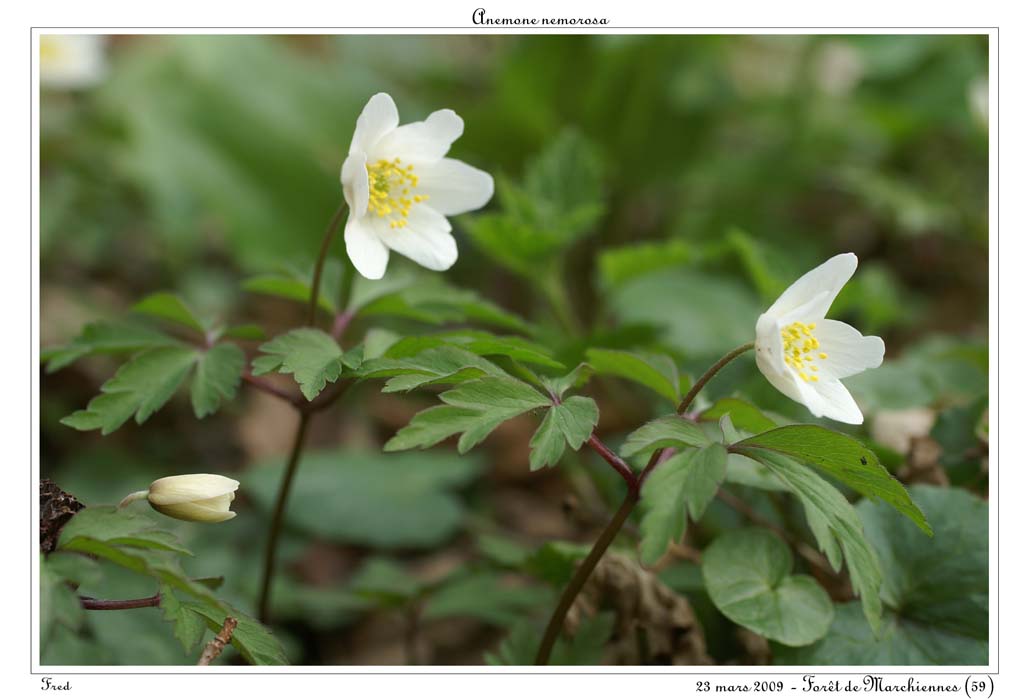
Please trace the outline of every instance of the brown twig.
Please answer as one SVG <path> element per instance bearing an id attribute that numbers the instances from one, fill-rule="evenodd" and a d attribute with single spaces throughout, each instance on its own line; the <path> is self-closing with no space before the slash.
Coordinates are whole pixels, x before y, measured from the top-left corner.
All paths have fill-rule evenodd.
<path id="1" fill-rule="evenodd" d="M 118 600 L 111 600 L 99 599 L 83 596 L 79 598 L 83 608 L 87 610 L 97 610 L 101 611 L 133 609 L 151 607 L 156 607 L 160 605 L 161 597 L 160 593 L 153 596 L 146 598 Z"/>
<path id="2" fill-rule="evenodd" d="M 221 654 L 225 646 L 230 643 L 234 631 L 237 625 L 237 620 L 232 617 L 226 617 L 222 627 L 218 633 L 205 647 L 197 664 L 199 666 L 208 666 Z"/>

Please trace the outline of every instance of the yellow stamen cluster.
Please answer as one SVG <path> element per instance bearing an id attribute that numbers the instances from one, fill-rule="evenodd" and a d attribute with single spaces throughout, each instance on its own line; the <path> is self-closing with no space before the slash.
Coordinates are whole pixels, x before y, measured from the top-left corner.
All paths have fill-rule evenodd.
<path id="1" fill-rule="evenodd" d="M 391 161 L 381 159 L 374 163 L 366 165 L 369 181 L 369 201 L 368 210 L 380 217 L 390 217 L 390 228 L 405 228 L 408 223 L 407 218 L 413 205 L 428 200 L 428 195 L 412 195 L 412 190 L 418 187 L 419 179 L 414 172 L 414 166 L 409 164 L 405 167 L 399 158 L 395 158 Z"/>
<path id="2" fill-rule="evenodd" d="M 814 363 L 814 354 L 820 347 L 819 341 L 813 332 L 816 327 L 815 323 L 804 324 L 798 321 L 791 324 L 781 331 L 784 359 L 787 366 L 792 367 L 804 382 L 817 382 L 819 369 Z M 824 352 L 817 352 L 818 359 L 825 359 L 829 356 Z"/>

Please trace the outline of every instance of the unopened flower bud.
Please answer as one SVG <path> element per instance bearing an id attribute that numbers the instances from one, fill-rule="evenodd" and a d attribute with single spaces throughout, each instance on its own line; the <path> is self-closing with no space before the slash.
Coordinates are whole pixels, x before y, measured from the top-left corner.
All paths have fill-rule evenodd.
<path id="1" fill-rule="evenodd" d="M 131 494 L 121 501 L 120 507 L 137 500 L 146 498 L 154 509 L 167 516 L 181 520 L 212 523 L 225 521 L 233 518 L 237 515 L 229 509 L 240 482 L 223 476 L 210 474 L 192 474 L 176 476 L 164 477 L 153 482 L 148 490 Z"/>

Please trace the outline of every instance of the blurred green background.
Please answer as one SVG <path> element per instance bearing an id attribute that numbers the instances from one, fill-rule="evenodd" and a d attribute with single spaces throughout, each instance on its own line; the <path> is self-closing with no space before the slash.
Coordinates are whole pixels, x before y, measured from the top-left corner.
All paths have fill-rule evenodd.
<path id="1" fill-rule="evenodd" d="M 848 383 L 868 416 L 927 410 L 936 441 L 953 449 L 940 459 L 951 482 L 987 488 L 978 463 L 964 456 L 985 408 L 988 287 L 987 39 L 983 36 L 478 36 L 117 36 L 103 42 L 104 69 L 87 86 L 41 88 L 41 331 L 43 346 L 68 342 L 86 321 L 120 315 L 146 293 L 173 289 L 199 310 L 236 322 L 257 321 L 273 334 L 300 322 L 300 307 L 240 291 L 241 278 L 281 266 L 310 267 L 323 227 L 340 201 L 339 171 L 359 112 L 372 93 L 389 92 L 405 124 L 447 106 L 465 118 L 465 131 L 450 154 L 496 175 L 499 193 L 487 210 L 455 220 L 460 257 L 446 278 L 540 324 L 540 340 L 574 363 L 586 347 L 643 348 L 672 355 L 684 371 L 696 372 L 727 349 L 751 338 L 756 317 L 797 276 L 838 251 L 855 251 L 862 264 L 831 313 L 887 340 L 887 364 Z M 348 482 L 328 459 L 311 461 L 293 501 L 296 513 L 283 581 L 283 629 L 297 663 L 398 663 L 404 660 L 404 629 L 388 605 L 372 606 L 354 591 L 354 578 L 384 553 L 415 581 L 500 575 L 479 569 L 482 535 L 501 533 L 530 544 L 561 538 L 581 541 L 596 523 L 561 516 L 569 492 L 603 510 L 614 483 L 586 457 L 573 469 L 530 475 L 525 464 L 532 423 L 500 431 L 475 455 L 461 459 L 449 448 L 424 459 L 435 476 L 406 494 L 379 483 Z M 130 425 L 105 440 L 62 427 L 57 419 L 84 405 L 117 365 L 101 357 L 42 378 L 42 472 L 89 504 L 110 503 L 166 473 L 212 471 L 232 474 L 283 455 L 293 426 L 289 411 L 245 390 L 230 409 L 197 424 L 184 402 L 174 403 L 141 428 Z M 365 385 L 316 426 L 314 443 L 348 463 L 417 472 L 418 456 L 382 457 L 377 449 L 429 397 L 384 397 Z M 179 527 L 197 554 L 197 575 L 226 574 L 229 598 L 252 607 L 263 521 L 273 480 L 254 473 L 242 479 L 240 517 L 225 527 Z M 585 226 L 572 226 L 548 277 L 503 262 L 504 220 L 516 199 L 501 194 L 515 188 L 541 199 L 591 200 Z M 70 637 L 50 651 L 51 662 L 187 663 L 152 609 L 91 617 L 94 646 Z M 523 586 L 521 597 L 457 612 L 477 622 L 462 633 L 427 632 L 423 656 L 436 663 L 479 663 L 509 622 L 548 599 L 549 592 Z M 605 433 L 619 435 L 668 406 L 628 385 L 594 382 Z M 811 417 L 766 385 L 750 363 L 737 363 L 711 387 L 714 396 L 738 386 L 761 406 L 801 420 Z M 739 643 L 708 638 L 716 661 L 739 658 Z M 883 452 L 902 466 L 905 446 L 873 435 Z M 341 512 L 367 494 L 382 506 L 351 517 Z M 121 626 L 130 624 L 147 644 L 126 644 Z M 404 518 L 374 522 L 375 511 L 410 515 Z M 727 510 L 712 530 L 733 526 Z M 332 253 L 343 256 L 342 235 Z"/>

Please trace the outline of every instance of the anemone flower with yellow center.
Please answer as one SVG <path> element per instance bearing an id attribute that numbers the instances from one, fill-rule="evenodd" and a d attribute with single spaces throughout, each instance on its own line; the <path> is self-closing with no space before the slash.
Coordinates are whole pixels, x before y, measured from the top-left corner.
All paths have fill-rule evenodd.
<path id="1" fill-rule="evenodd" d="M 855 271 L 859 260 L 853 253 L 844 253 L 830 259 L 795 281 L 757 321 L 755 348 L 758 368 L 776 388 L 790 398 L 804 405 L 816 416 L 851 424 L 863 423 L 863 415 L 850 393 L 840 380 L 881 365 L 884 353 L 884 341 L 876 336 L 864 336 L 849 324 L 824 318 L 836 296 Z"/>
<path id="2" fill-rule="evenodd" d="M 385 273 L 390 249 L 431 270 L 447 270 L 457 260 L 457 249 L 447 217 L 481 208 L 492 198 L 494 186 L 491 175 L 460 161 L 444 157 L 452 144 L 463 132 L 463 120 L 448 108 L 434 112 L 424 121 L 400 126 L 397 108 L 388 93 L 378 93 L 371 98 L 359 116 L 349 152 L 341 170 L 341 179 L 349 213 L 344 232 L 347 254 L 359 273 L 368 279 L 380 279 Z"/>

